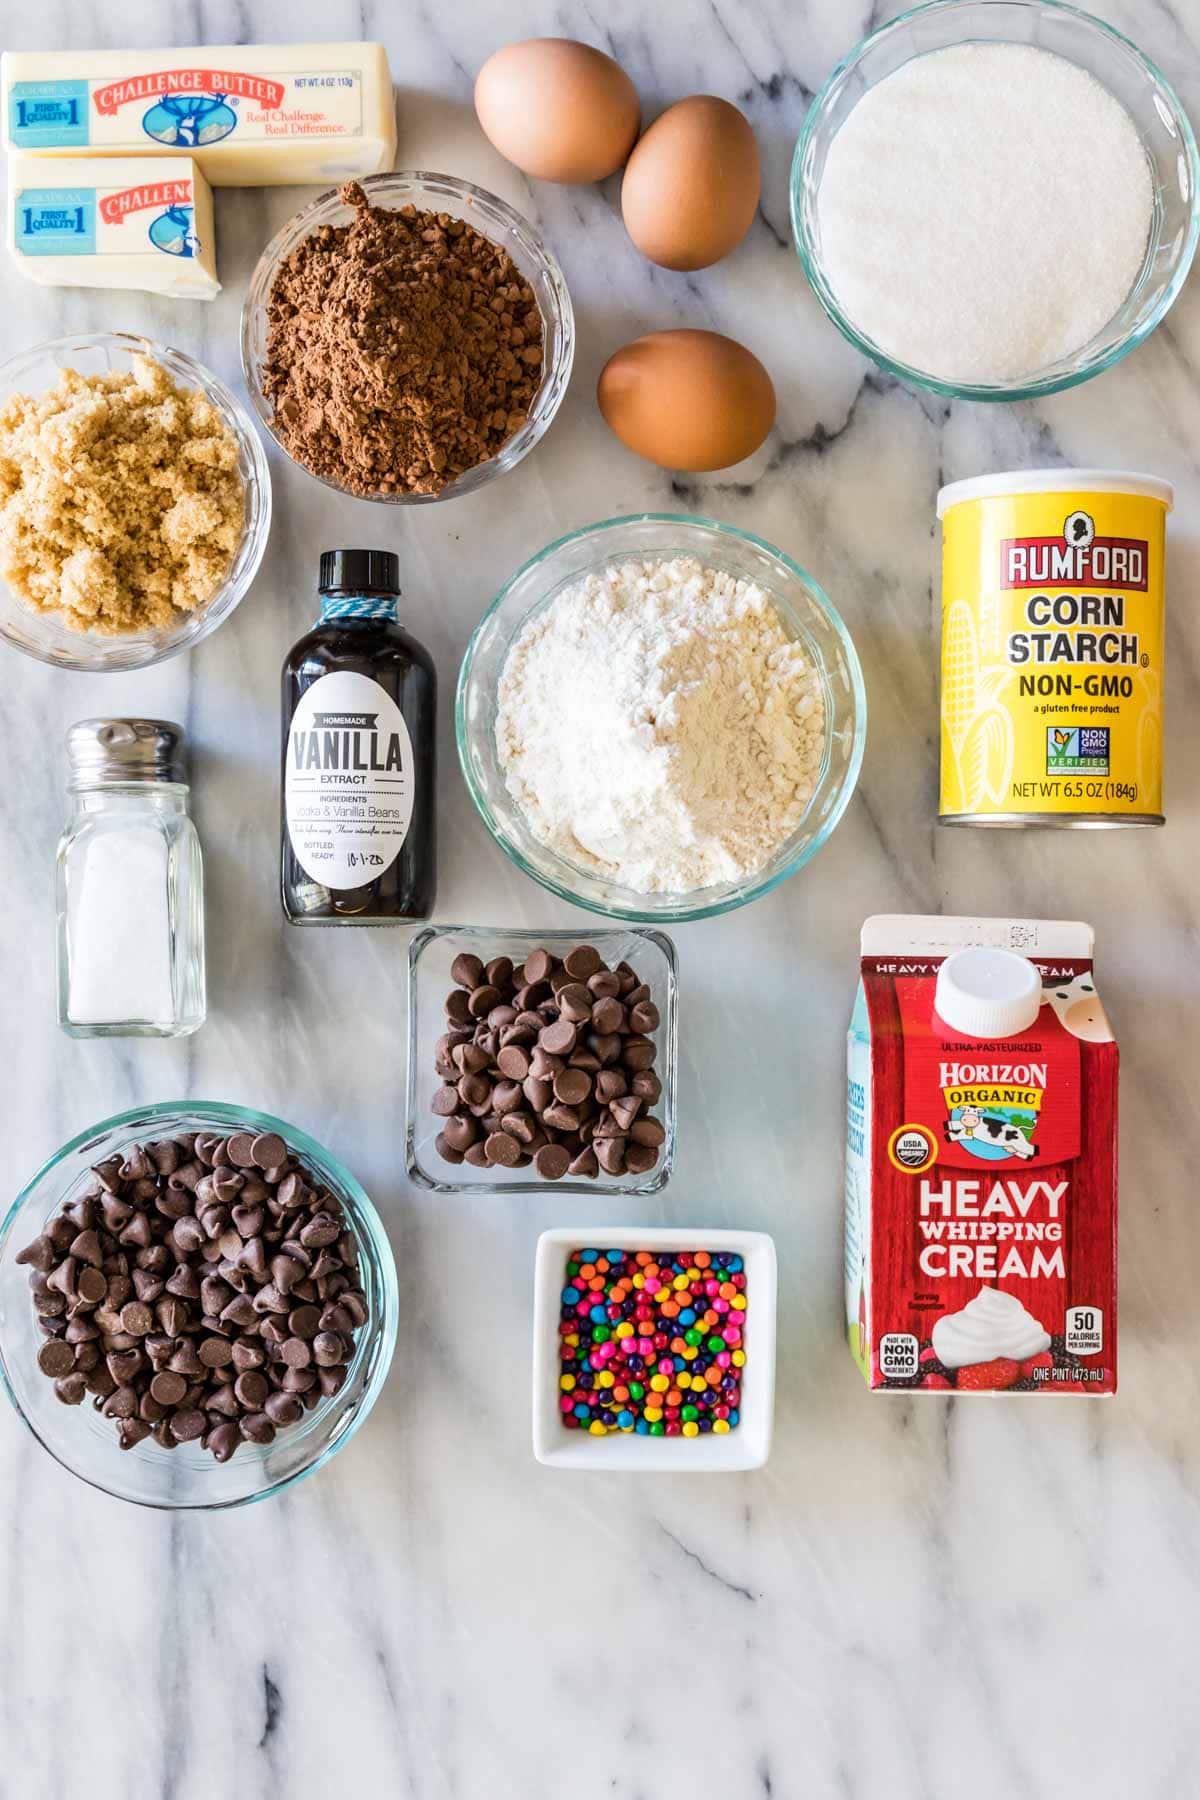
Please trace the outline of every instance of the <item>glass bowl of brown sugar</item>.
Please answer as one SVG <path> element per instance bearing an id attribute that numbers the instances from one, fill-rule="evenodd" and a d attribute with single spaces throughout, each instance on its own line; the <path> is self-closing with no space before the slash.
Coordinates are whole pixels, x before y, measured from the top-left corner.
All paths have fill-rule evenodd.
<path id="1" fill-rule="evenodd" d="M 242 363 L 251 404 L 271 436 L 294 462 L 337 492 L 390 504 L 426 504 L 466 495 L 516 466 L 545 434 L 561 402 L 570 377 L 575 341 L 573 310 L 562 270 L 533 227 L 504 201 L 464 180 L 436 173 L 404 171 L 380 175 L 328 192 L 295 215 L 266 247 L 252 275 L 242 314 Z"/>

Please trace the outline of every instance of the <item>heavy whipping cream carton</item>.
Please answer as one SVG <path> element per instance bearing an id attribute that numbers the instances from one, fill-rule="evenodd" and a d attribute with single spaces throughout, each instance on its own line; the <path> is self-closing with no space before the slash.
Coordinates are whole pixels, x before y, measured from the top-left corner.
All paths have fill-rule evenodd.
<path id="1" fill-rule="evenodd" d="M 863 925 L 860 983 L 849 1038 L 845 1234 L 846 1308 L 851 1351 L 873 1390 L 1111 1394 L 1116 1390 L 1116 1205 L 1118 1052 L 1093 982 L 1093 930 L 1078 922 L 878 916 Z"/>

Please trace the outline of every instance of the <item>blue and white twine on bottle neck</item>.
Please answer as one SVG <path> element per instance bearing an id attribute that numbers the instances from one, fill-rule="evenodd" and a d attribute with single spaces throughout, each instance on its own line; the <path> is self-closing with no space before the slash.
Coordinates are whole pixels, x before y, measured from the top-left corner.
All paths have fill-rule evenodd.
<path id="1" fill-rule="evenodd" d="M 393 595 L 321 595 L 321 621 L 347 618 L 396 620 L 397 614 L 397 597 Z"/>

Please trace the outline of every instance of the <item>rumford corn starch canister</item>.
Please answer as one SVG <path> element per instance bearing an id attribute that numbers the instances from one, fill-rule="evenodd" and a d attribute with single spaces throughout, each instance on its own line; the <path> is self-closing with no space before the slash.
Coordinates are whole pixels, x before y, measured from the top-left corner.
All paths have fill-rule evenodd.
<path id="1" fill-rule="evenodd" d="M 949 485 L 938 496 L 943 535 L 940 816 L 943 823 L 1000 826 L 1030 825 L 1107 827 L 1162 824 L 1162 716 L 1165 520 L 1174 500 L 1171 485 L 1148 475 L 1058 469 L 986 476 Z"/>

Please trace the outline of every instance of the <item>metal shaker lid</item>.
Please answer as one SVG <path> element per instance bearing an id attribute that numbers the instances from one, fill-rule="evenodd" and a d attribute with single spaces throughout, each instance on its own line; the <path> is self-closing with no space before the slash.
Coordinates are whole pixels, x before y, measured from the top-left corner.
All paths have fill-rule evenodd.
<path id="1" fill-rule="evenodd" d="M 82 786 L 115 784 L 140 781 L 187 783 L 187 754 L 183 727 L 171 721 L 145 718 L 89 718 L 73 724 L 67 732 L 67 748 L 73 783 Z"/>

